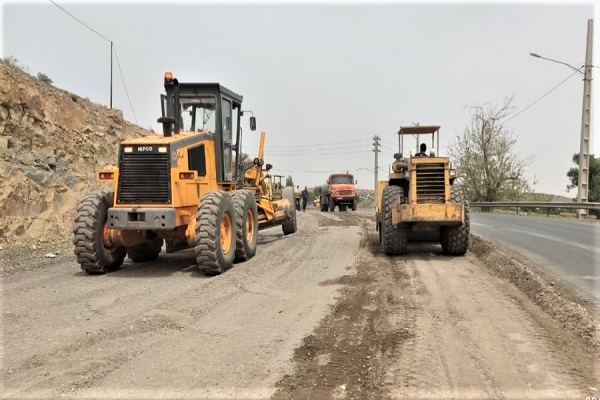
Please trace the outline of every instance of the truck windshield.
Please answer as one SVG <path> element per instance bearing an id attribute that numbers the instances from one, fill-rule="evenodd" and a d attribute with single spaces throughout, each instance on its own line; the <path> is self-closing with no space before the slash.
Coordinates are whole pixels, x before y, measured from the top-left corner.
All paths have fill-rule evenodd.
<path id="1" fill-rule="evenodd" d="M 351 175 L 335 175 L 330 177 L 330 184 L 353 184 L 353 176 Z"/>

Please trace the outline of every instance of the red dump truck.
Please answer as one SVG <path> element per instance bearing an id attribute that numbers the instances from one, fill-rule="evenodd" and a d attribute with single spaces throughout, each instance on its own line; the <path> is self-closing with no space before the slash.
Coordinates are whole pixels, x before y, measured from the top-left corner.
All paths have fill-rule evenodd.
<path id="1" fill-rule="evenodd" d="M 339 211 L 345 211 L 349 208 L 356 212 L 357 203 L 357 199 L 355 187 L 355 181 L 353 175 L 347 172 L 331 173 L 325 184 L 321 186 L 320 201 L 320 211 L 334 211 L 337 205 Z"/>

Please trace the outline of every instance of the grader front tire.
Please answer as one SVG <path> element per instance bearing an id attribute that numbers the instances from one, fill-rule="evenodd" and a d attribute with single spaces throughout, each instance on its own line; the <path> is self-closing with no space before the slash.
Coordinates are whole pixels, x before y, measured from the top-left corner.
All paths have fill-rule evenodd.
<path id="1" fill-rule="evenodd" d="M 290 215 L 288 215 L 282 224 L 282 230 L 285 235 L 294 234 L 297 230 L 297 216 L 295 208 L 290 208 Z M 290 201 L 290 205 L 293 204 L 293 199 L 294 201 L 293 194 L 291 188 L 287 187 L 283 189 L 282 196 L 284 199 L 288 199 Z"/>
<path id="2" fill-rule="evenodd" d="M 107 228 L 106 223 L 108 209 L 113 206 L 114 193 L 106 190 L 97 190 L 86 195 L 80 202 L 78 206 L 73 233 L 73 243 L 75 246 L 74 252 L 82 270 L 89 274 L 103 274 L 118 270 L 121 266 L 124 260 L 127 250 L 123 247 L 106 247 L 104 241 L 104 235 Z"/>

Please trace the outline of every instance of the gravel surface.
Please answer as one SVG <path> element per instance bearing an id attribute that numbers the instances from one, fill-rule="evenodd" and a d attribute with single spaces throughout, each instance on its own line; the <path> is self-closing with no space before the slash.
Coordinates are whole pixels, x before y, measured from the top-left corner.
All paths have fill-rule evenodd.
<path id="1" fill-rule="evenodd" d="M 312 209 L 299 215 L 298 233 L 283 237 L 280 227 L 261 231 L 257 256 L 217 277 L 206 277 L 196 271 L 192 251 L 161 255 L 157 261 L 139 264 L 126 263 L 119 272 L 91 277 L 81 272 L 65 242 L 38 249 L 22 246 L 0 249 L 0 274 L 3 292 L 0 398 L 291 398 L 582 398 L 598 394 L 599 383 L 596 314 L 569 297 L 565 305 L 549 294 L 540 302 L 538 293 L 519 286 L 512 277 L 522 265 L 506 262 L 501 251 L 474 237 L 472 250 L 464 257 L 444 257 L 438 244 L 410 243 L 408 255 L 388 258 L 381 253 L 371 211 L 323 213 Z M 43 257 L 54 248 L 60 250 L 55 258 Z M 579 329 L 579 323 L 589 323 L 593 327 Z M 552 287 L 561 296 L 561 287 Z"/>

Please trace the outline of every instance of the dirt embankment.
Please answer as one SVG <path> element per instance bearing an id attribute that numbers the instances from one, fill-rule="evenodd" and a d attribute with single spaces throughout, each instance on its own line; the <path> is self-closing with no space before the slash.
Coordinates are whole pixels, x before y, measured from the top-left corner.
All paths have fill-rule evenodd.
<path id="1" fill-rule="evenodd" d="M 125 121 L 120 110 L 110 109 L 60 89 L 53 87 L 18 69 L 0 61 L 0 245 L 6 247 L 13 244 L 32 245 L 53 241 L 56 237 L 70 233 L 75 206 L 82 194 L 98 186 L 95 176 L 96 171 L 107 165 L 115 165 L 117 144 L 123 139 L 148 135 L 149 131 Z"/>

